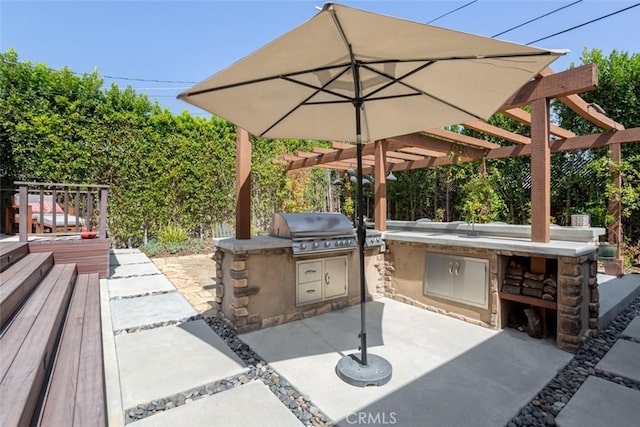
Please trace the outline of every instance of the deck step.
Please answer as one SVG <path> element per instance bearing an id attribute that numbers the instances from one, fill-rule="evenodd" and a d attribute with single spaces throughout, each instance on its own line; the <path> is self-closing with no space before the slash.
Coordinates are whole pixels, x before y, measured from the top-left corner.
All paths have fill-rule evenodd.
<path id="1" fill-rule="evenodd" d="M 47 390 L 38 426 L 79 426 L 90 425 L 98 427 L 106 425 L 102 347 L 100 312 L 99 278 L 97 273 L 78 275 L 53 370 L 52 377 Z"/>
<path id="2" fill-rule="evenodd" d="M 14 318 L 0 338 L 3 356 L 0 360 L 0 426 L 27 426 L 32 424 L 39 397 L 47 381 L 47 376 L 52 363 L 60 331 L 65 318 L 76 278 L 76 266 L 72 264 L 62 264 L 53 267 Z"/>
<path id="3" fill-rule="evenodd" d="M 0 274 L 0 329 L 5 328 L 11 318 L 17 311 L 42 278 L 47 274 L 53 265 L 54 261 L 53 253 L 48 252 L 33 254 L 28 254 Z"/>
<path id="4" fill-rule="evenodd" d="M 0 272 L 4 271 L 12 265 L 21 259 L 29 253 L 29 248 L 27 243 L 22 242 L 3 242 L 0 246 Z"/>

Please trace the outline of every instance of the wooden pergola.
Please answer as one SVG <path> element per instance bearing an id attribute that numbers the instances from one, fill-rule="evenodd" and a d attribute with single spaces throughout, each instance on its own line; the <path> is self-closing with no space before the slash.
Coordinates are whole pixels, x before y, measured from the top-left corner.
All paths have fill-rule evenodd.
<path id="1" fill-rule="evenodd" d="M 386 230 L 386 175 L 391 171 L 396 172 L 466 162 L 524 156 L 531 156 L 532 187 L 531 192 L 531 240 L 535 242 L 550 242 L 550 153 L 608 146 L 611 160 L 616 163 L 621 161 L 621 144 L 640 141 L 640 128 L 627 129 L 602 113 L 600 108 L 585 101 L 578 94 L 598 88 L 597 65 L 589 64 L 559 73 L 547 68 L 508 99 L 497 111 L 531 128 L 531 138 L 480 121 L 464 122 L 461 126 L 489 136 L 500 138 L 510 145 L 502 145 L 443 129 L 429 129 L 416 133 L 363 144 L 363 173 L 375 175 L 375 228 L 381 231 Z M 250 239 L 250 163 L 251 151 L 248 133 L 239 128 L 237 144 L 236 237 L 240 239 Z M 284 157 L 287 170 L 316 167 L 345 170 L 356 164 L 356 145 L 334 142 L 331 148 L 316 148 L 311 152 L 299 152 Z M 554 97 L 585 119 L 602 129 L 602 133 L 578 136 L 569 130 L 550 124 L 549 101 Z M 608 227 L 608 241 L 619 245 L 622 239 L 620 200 L 612 199 L 609 203 L 609 213 L 614 219 Z M 613 182 L 615 187 L 621 187 L 621 176 Z M 531 114 L 521 108 L 530 104 Z M 620 271 L 623 264 L 618 260 Z"/>

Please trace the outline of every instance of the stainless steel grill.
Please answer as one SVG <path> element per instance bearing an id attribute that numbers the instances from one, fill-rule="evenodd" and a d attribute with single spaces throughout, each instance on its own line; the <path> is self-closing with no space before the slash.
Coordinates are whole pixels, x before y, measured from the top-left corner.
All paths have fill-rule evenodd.
<path id="1" fill-rule="evenodd" d="M 350 251 L 357 248 L 357 240 L 352 223 L 346 216 L 338 213 L 276 213 L 273 218 L 270 232 L 271 236 L 292 239 L 293 256 L 327 252 Z"/>

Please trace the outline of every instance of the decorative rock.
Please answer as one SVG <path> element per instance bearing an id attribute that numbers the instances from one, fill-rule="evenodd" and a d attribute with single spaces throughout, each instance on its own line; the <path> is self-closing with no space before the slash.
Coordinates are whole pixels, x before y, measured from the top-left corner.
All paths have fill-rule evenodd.
<path id="1" fill-rule="evenodd" d="M 595 375 L 640 391 L 640 384 L 620 377 L 615 377 L 607 373 L 594 369 L 595 366 L 619 338 L 622 332 L 635 316 L 640 315 L 640 298 L 636 298 L 625 311 L 621 313 L 612 321 L 607 329 L 600 332 L 600 336 L 596 338 L 587 338 L 580 346 L 580 337 L 575 337 L 564 334 L 558 334 L 559 347 L 577 352 L 573 359 L 531 400 L 511 421 L 508 425 L 514 424 L 518 427 L 533 425 L 534 426 L 556 426 L 555 418 L 563 409 L 589 375 Z"/>

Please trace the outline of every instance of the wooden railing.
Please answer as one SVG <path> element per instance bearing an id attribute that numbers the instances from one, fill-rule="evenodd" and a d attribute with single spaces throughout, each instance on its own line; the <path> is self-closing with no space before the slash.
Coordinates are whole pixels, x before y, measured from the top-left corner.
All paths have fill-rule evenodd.
<path id="1" fill-rule="evenodd" d="M 19 240 L 27 242 L 29 234 L 50 236 L 77 235 L 84 237 L 106 239 L 107 231 L 107 202 L 108 186 L 104 185 L 50 183 L 28 182 L 14 182 L 18 189 L 19 229 Z M 40 207 L 37 211 L 33 209 L 34 204 Z"/>

